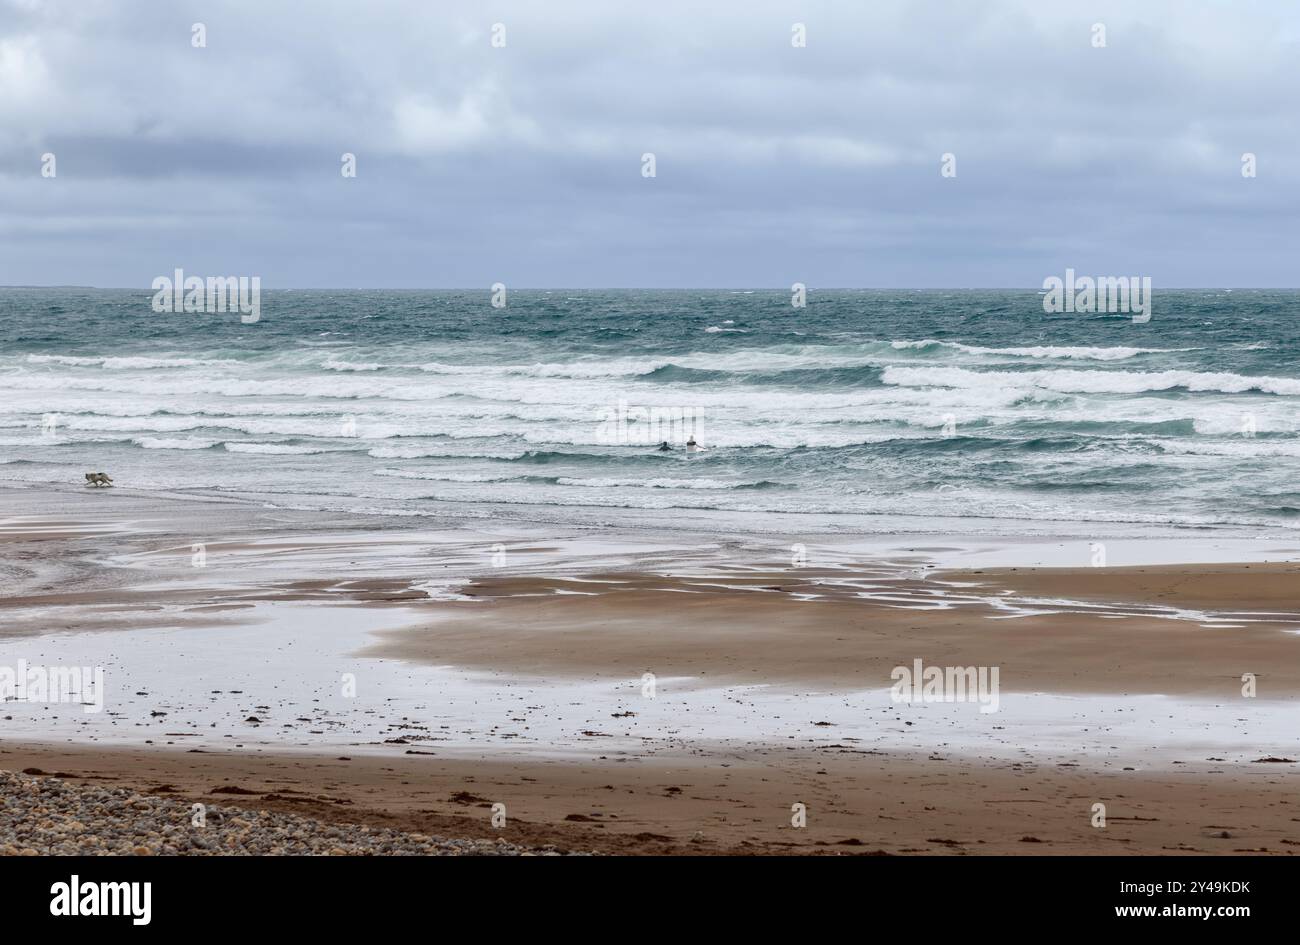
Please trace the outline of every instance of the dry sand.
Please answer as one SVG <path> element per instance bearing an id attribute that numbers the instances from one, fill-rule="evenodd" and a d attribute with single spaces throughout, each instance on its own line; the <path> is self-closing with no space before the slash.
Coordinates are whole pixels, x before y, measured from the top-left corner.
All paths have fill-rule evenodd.
<path id="1" fill-rule="evenodd" d="M 715 749 L 669 761 L 615 762 L 452 760 L 404 755 L 393 757 L 215 754 L 159 749 L 96 749 L 6 744 L 0 752 L 0 769 L 32 769 L 201 802 L 232 804 L 433 835 L 505 839 L 526 846 L 550 845 L 583 852 L 652 853 L 781 853 L 1084 854 L 1257 852 L 1287 855 L 1300 852 L 1300 801 L 1295 792 L 1295 766 L 1280 763 L 1218 764 L 1197 757 L 1161 773 L 1091 770 L 1086 763 L 1039 764 L 952 757 L 868 754 L 833 742 L 818 751 L 773 747 L 739 756 Z M 790 825 L 795 802 L 807 805 L 807 827 Z M 491 804 L 505 804 L 506 827 L 491 826 Z M 1093 826 L 1097 803 L 1105 804 L 1105 827 Z"/>

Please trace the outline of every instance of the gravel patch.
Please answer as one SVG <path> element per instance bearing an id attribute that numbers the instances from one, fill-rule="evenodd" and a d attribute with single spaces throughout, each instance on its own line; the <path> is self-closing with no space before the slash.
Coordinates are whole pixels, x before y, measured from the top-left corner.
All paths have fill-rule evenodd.
<path id="1" fill-rule="evenodd" d="M 193 804 L 185 800 L 140 794 L 126 789 L 74 784 L 57 777 L 41 777 L 0 770 L 0 855 L 359 855 L 470 856 L 567 855 L 553 847 L 529 848 L 500 839 L 455 839 L 356 825 L 337 824 L 288 813 L 205 804 L 202 826 L 195 826 Z"/>

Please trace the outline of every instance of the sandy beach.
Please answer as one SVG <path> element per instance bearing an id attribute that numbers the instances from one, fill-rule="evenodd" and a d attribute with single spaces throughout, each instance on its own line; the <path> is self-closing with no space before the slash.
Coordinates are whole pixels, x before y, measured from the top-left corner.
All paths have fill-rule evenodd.
<path id="1" fill-rule="evenodd" d="M 1088 542 L 961 542 L 899 535 L 868 544 L 829 537 L 801 542 L 802 559 L 791 559 L 788 540 L 453 523 L 426 532 L 363 516 L 340 521 L 246 502 L 28 486 L 0 489 L 0 545 L 7 584 L 0 606 L 0 665 L 103 666 L 104 708 L 10 700 L 4 707 L 0 769 L 202 803 L 213 802 L 346 824 L 589 853 L 1291 853 L 1300 848 L 1300 811 L 1292 796 L 1300 715 L 1300 552 L 1281 543 L 1117 543 L 1111 558 L 1154 563 L 1088 568 Z M 922 666 L 997 668 L 996 710 L 986 700 L 896 701 L 893 671 Z"/>
<path id="2" fill-rule="evenodd" d="M 872 875 L 870 893 L 910 935 L 940 908 L 1026 928 L 1106 920 L 1266 918 L 1290 893 L 1262 860 L 1160 865 L 1137 856 L 1287 857 L 1300 851 L 1300 293 L 1295 281 L 1300 6 L 1219 2 L 537 3 L 310 3 L 159 4 L 0 0 L 0 851 L 21 879 L 19 919 L 125 918 L 156 887 L 159 926 L 343 928 L 339 913 L 372 931 L 378 911 L 473 885 L 497 914 L 503 884 L 389 863 L 227 863 L 199 856 L 827 855 L 946 857 Z M 229 889 L 241 898 L 210 923 L 194 891 Z M 82 853 L 195 859 L 77 864 Z M 320 908 L 321 891 L 337 889 L 347 908 Z M 950 857 L 999 855 L 972 872 Z"/>

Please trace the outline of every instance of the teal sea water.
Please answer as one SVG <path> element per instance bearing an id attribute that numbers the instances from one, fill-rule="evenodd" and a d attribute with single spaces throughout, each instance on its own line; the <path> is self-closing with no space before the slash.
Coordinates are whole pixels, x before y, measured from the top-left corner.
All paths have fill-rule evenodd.
<path id="1" fill-rule="evenodd" d="M 1037 291 L 811 291 L 802 310 L 783 291 L 510 291 L 506 309 L 492 308 L 489 292 L 266 291 L 259 323 L 244 325 L 236 314 L 155 314 L 147 290 L 0 289 L 0 479 L 78 483 L 89 470 L 108 470 L 119 485 L 147 489 L 249 495 L 269 505 L 428 518 L 451 515 L 558 522 L 668 522 L 705 513 L 744 527 L 780 529 L 783 515 L 832 530 L 1047 531 L 1090 524 L 1288 530 L 1300 525 L 1300 292 L 1246 289 L 1159 291 L 1150 323 L 1135 324 L 1127 314 L 1045 314 Z M 620 407 L 689 412 L 705 454 L 654 451 L 644 429 L 611 441 L 609 419 Z"/>

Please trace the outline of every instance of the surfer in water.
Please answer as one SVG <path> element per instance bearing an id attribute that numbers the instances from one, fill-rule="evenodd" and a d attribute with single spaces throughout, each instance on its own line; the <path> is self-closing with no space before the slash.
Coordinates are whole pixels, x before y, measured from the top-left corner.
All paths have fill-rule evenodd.
<path id="1" fill-rule="evenodd" d="M 686 445 L 686 451 L 690 453 L 704 452 L 704 448 L 698 445 L 694 438 L 691 436 Z"/>
<path id="2" fill-rule="evenodd" d="M 667 441 L 662 441 L 657 450 L 657 451 L 661 452 L 672 451 L 672 447 L 668 443 Z"/>

